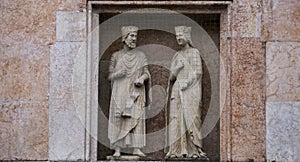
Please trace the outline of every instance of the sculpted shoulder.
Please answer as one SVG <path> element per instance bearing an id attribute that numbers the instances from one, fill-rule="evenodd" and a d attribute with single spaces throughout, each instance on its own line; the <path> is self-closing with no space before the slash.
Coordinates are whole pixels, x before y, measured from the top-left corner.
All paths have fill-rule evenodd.
<path id="1" fill-rule="evenodd" d="M 195 48 L 191 48 L 187 50 L 189 51 L 188 52 L 192 53 L 199 54 L 199 50 Z"/>
<path id="2" fill-rule="evenodd" d="M 201 57 L 200 54 L 199 50 L 195 48 L 191 48 L 189 49 L 188 49 L 187 53 L 188 51 L 189 55 L 195 57 L 195 56 L 199 57 L 197 56 Z"/>
<path id="3" fill-rule="evenodd" d="M 112 57 L 117 59 L 118 58 L 123 54 L 122 50 L 115 52 L 112 54 Z"/>
<path id="4" fill-rule="evenodd" d="M 140 50 L 134 49 L 134 53 L 138 56 L 142 58 L 146 58 L 146 56 L 144 52 Z"/>

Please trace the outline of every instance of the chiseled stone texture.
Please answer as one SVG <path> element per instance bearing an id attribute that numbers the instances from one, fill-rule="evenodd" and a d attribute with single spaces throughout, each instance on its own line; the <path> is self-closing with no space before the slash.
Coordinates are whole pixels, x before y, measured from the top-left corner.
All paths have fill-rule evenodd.
<path id="1" fill-rule="evenodd" d="M 84 159 L 84 153 L 85 131 L 84 124 L 85 120 L 82 116 L 82 110 L 84 114 L 84 105 L 78 108 L 76 103 L 85 103 L 84 97 L 79 98 L 75 97 L 74 96 L 73 90 L 80 92 L 84 96 L 85 94 L 84 88 L 76 87 L 73 83 L 74 79 L 74 75 L 78 76 L 75 67 L 76 69 L 77 60 L 86 60 L 78 57 L 85 57 L 85 43 L 79 42 L 58 42 L 53 46 L 51 48 L 50 67 L 51 71 L 50 82 L 50 97 L 49 120 L 49 160 L 75 160 Z M 86 76 L 82 75 L 83 79 L 84 80 Z M 84 87 L 84 85 L 80 86 Z"/>
<path id="2" fill-rule="evenodd" d="M 236 161 L 244 161 L 248 159 L 252 159 L 256 161 L 265 161 L 265 87 L 265 57 L 262 43 L 261 43 L 260 39 L 254 38 L 240 38 L 238 39 L 232 39 L 232 45 L 233 49 L 232 56 L 232 65 L 231 88 L 231 97 L 232 101 L 231 114 L 231 140 L 232 154 L 231 160 Z"/>
<path id="3" fill-rule="evenodd" d="M 267 47 L 266 51 L 267 77 L 267 101 L 300 101 L 300 42 L 268 42 L 266 47 Z"/>
<path id="4" fill-rule="evenodd" d="M 266 107 L 267 135 L 266 133 L 267 143 L 267 160 L 270 161 L 300 161 L 300 154 L 299 156 L 300 149 L 299 145 L 300 141 L 300 118 L 299 120 L 300 112 L 300 102 L 267 102 Z"/>
<path id="5" fill-rule="evenodd" d="M 56 17 L 56 41 L 85 41 L 86 39 L 86 12 L 70 12 L 60 11 L 62 12 L 57 12 Z"/>
<path id="6" fill-rule="evenodd" d="M 267 41 L 300 41 L 300 9 L 299 11 L 300 5 L 299 0 L 263 0 L 263 22 L 262 20 L 263 26 L 262 31 L 263 39 Z"/>
<path id="7" fill-rule="evenodd" d="M 48 100 L 49 78 L 49 47 L 44 45 L 34 45 L 27 43 L 21 44 L 0 44 L 0 52 L 1 56 L 0 61 L 0 84 L 1 82 L 0 94 L 0 159 L 3 160 L 17 159 L 22 160 L 42 160 L 47 159 L 48 155 Z"/>

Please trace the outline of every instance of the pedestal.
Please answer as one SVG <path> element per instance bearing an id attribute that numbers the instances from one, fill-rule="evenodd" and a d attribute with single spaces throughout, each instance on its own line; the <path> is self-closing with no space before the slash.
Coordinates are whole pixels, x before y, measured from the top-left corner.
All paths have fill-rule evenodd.
<path id="1" fill-rule="evenodd" d="M 209 161 L 209 158 L 205 157 L 201 157 L 197 158 L 168 158 L 164 160 L 169 161 L 194 161 L 201 162 L 205 162 Z"/>
<path id="2" fill-rule="evenodd" d="M 151 160 L 150 158 L 146 157 L 142 157 L 134 155 L 122 155 L 118 157 L 111 156 L 107 156 L 107 160 L 111 160 L 126 161 L 140 161 L 138 160 L 144 161 Z"/>

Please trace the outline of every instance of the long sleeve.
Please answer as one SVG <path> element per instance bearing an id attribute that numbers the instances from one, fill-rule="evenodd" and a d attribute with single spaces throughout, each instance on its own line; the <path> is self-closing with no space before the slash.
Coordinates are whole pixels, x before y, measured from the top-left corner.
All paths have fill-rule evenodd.
<path id="1" fill-rule="evenodd" d="M 193 49 L 190 54 L 189 62 L 191 66 L 191 72 L 190 70 L 188 79 L 187 83 L 187 86 L 191 86 L 192 84 L 196 82 L 200 79 L 201 79 L 201 77 L 203 73 L 202 68 L 202 64 L 200 55 L 198 50 L 197 49 Z"/>
<path id="2" fill-rule="evenodd" d="M 113 75 L 115 72 L 115 68 L 117 60 L 116 59 L 115 54 L 113 54 L 110 60 L 109 69 L 109 74 L 108 78 L 109 80 L 113 80 Z"/>

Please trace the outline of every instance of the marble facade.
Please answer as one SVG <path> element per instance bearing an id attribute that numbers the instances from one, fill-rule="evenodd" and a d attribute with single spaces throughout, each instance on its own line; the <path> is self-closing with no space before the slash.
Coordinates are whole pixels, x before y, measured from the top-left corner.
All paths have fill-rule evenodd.
<path id="1" fill-rule="evenodd" d="M 22 1 L 12 0 L 2 0 L 0 6 L 1 19 L 0 62 L 0 79 L 1 85 L 0 108 L 0 160 L 64 160 L 95 159 L 95 146 L 86 139 L 85 124 L 89 121 L 84 118 L 86 109 L 77 109 L 76 107 L 84 108 L 86 103 L 85 98 L 85 77 L 89 78 L 95 83 L 94 75 L 88 76 L 84 70 L 87 50 L 85 44 L 87 40 L 88 23 L 92 23 L 88 16 L 90 11 L 86 0 L 65 0 L 39 1 L 27 0 Z M 221 160 L 245 161 L 251 159 L 256 161 L 271 160 L 279 160 L 295 161 L 300 160 L 298 153 L 300 149 L 299 126 L 299 80 L 299 35 L 299 7 L 300 3 L 296 0 L 285 1 L 281 0 L 234 0 L 228 2 L 228 8 L 222 11 L 221 20 L 220 54 L 224 61 L 226 73 L 221 73 L 227 86 L 225 105 L 221 114 L 220 137 L 221 135 L 220 148 Z M 79 73 L 75 92 L 81 103 L 74 102 L 71 87 L 74 62 L 82 61 L 82 68 L 76 67 Z"/>

